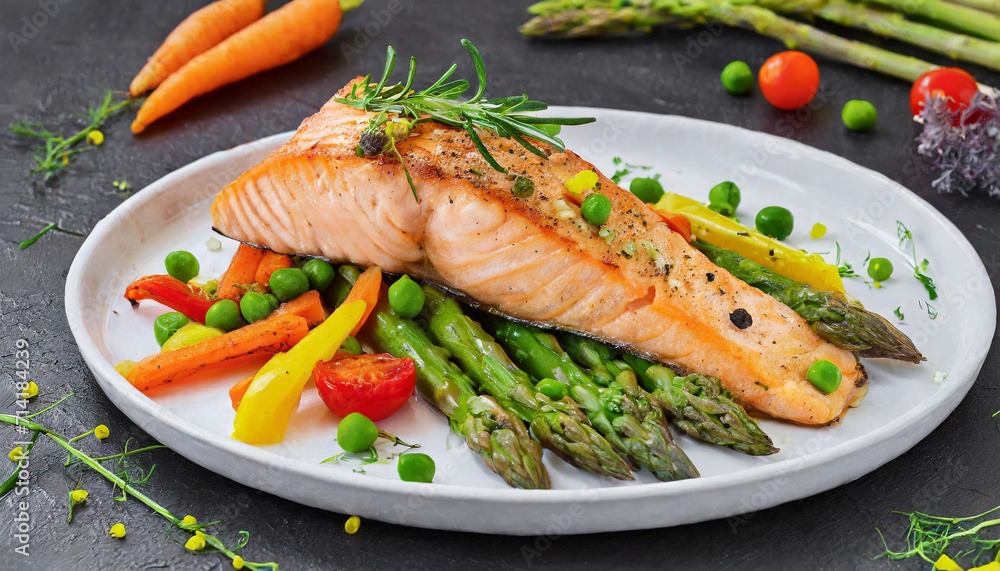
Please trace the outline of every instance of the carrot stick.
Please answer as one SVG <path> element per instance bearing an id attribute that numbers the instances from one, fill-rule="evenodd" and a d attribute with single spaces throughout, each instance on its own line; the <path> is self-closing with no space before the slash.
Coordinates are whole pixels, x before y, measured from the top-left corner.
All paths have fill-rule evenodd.
<path id="1" fill-rule="evenodd" d="M 239 302 L 245 291 L 235 285 L 254 283 L 256 272 L 262 258 L 263 253 L 261 249 L 241 244 L 234 256 L 227 270 L 219 280 L 219 289 L 217 293 L 218 299 L 228 299 Z"/>
<path id="2" fill-rule="evenodd" d="M 311 290 L 279 306 L 269 317 L 278 317 L 284 315 L 296 315 L 305 319 L 310 329 L 323 322 L 327 317 L 325 309 L 323 307 L 321 295 L 316 290 Z"/>
<path id="3" fill-rule="evenodd" d="M 154 354 L 137 363 L 127 376 L 127 380 L 137 388 L 144 391 L 163 384 L 183 380 L 201 371 L 237 364 L 253 357 L 272 355 L 287 350 L 303 339 L 309 331 L 305 318 L 287 314 L 258 321 L 247 326 L 196 344 L 165 353 Z"/>
<path id="4" fill-rule="evenodd" d="M 133 80 L 130 86 L 131 96 L 138 96 L 155 88 L 169 76 L 195 57 L 263 16 L 266 0 L 219 0 L 194 12 L 184 20 L 171 32 Z"/>
<path id="5" fill-rule="evenodd" d="M 268 285 L 271 275 L 275 270 L 286 268 L 290 268 L 294 266 L 291 257 L 268 250 L 265 250 L 256 272 L 254 281 L 264 285 Z"/>
<path id="6" fill-rule="evenodd" d="M 167 78 L 142 105 L 131 127 L 132 133 L 140 133 L 151 123 L 176 109 L 193 98 L 253 75 L 291 62 L 322 45 L 336 33 L 342 16 L 339 0 L 294 0 L 230 36 L 207 51 L 197 56 Z"/>
<path id="7" fill-rule="evenodd" d="M 253 380 L 255 375 L 250 375 L 250 376 L 238 382 L 231 387 L 229 391 L 229 395 L 231 399 L 232 409 L 237 410 L 243 397 Z"/>
<path id="8" fill-rule="evenodd" d="M 356 335 L 368 318 L 378 301 L 382 278 L 380 267 L 372 266 L 365 270 L 358 279 L 346 298 L 344 303 L 347 303 L 358 300 L 363 300 L 366 306 L 365 310 L 360 321 L 351 332 L 351 335 Z"/>

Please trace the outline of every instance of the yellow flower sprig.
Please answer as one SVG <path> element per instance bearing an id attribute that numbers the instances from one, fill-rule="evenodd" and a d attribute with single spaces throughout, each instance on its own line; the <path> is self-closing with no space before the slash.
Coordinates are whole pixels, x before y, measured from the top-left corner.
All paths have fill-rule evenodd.
<path id="1" fill-rule="evenodd" d="M 69 439 L 30 419 L 56 406 L 52 405 L 27 417 L 20 417 L 8 414 L 0 414 L 0 422 L 25 428 L 33 432 L 32 445 L 39 434 L 43 435 L 53 442 L 67 451 L 75 459 L 89 467 L 133 498 L 141 502 L 179 529 L 192 534 L 192 538 L 198 537 L 202 541 L 194 540 L 201 549 L 191 550 L 200 553 L 220 553 L 229 558 L 236 569 L 246 568 L 254 571 L 265 570 L 278 571 L 278 564 L 273 562 L 261 563 L 246 562 L 237 552 L 248 543 L 249 532 L 239 531 L 240 539 L 232 549 L 228 547 L 219 539 L 202 531 L 206 527 L 219 522 L 199 524 L 193 516 L 179 518 L 134 487 L 132 482 L 108 470 L 100 462 L 104 460 L 117 459 L 121 461 L 125 456 L 161 446 L 150 447 L 105 457 L 93 457 L 74 447 L 71 442 L 94 432 L 93 430 L 73 439 Z M 109 531 L 109 536 L 120 539 L 125 536 L 126 532 L 123 523 L 116 523 Z M 74 492 L 86 492 L 82 490 L 74 490 L 70 495 L 70 502 L 75 501 Z M 76 493 L 77 498 L 86 499 L 86 495 Z"/>

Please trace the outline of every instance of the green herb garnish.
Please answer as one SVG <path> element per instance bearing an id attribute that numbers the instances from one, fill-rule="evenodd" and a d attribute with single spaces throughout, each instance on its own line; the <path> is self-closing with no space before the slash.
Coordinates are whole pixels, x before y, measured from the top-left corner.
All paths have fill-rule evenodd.
<path id="1" fill-rule="evenodd" d="M 990 528 L 1000 526 L 1000 518 L 985 520 L 984 517 L 1000 510 L 998 507 L 978 515 L 964 518 L 951 518 L 934 516 L 918 512 L 891 512 L 907 517 L 910 523 L 906 536 L 906 549 L 902 551 L 891 551 L 881 533 L 877 530 L 887 550 L 875 558 L 885 557 L 895 560 L 906 559 L 917 556 L 932 564 L 936 563 L 950 547 L 957 559 L 971 557 L 972 566 L 985 554 L 988 558 L 993 549 L 1000 549 L 1000 539 L 988 539 L 982 536 L 982 532 Z M 964 544 L 962 549 L 955 547 L 953 543 Z"/>
<path id="2" fill-rule="evenodd" d="M 249 541 L 249 532 L 239 531 L 240 538 L 232 548 L 226 546 L 220 539 L 203 531 L 203 529 L 219 522 L 198 523 L 186 518 L 179 518 L 162 506 L 135 488 L 133 484 L 140 483 L 133 478 L 123 478 L 120 474 L 122 469 L 123 459 L 133 454 L 163 446 L 153 446 L 133 451 L 126 450 L 121 454 L 103 457 L 93 457 L 75 447 L 71 443 L 74 439 L 69 440 L 31 419 L 53 408 L 71 396 L 72 394 L 45 408 L 29 415 L 0 414 L 0 423 L 11 424 L 20 433 L 32 432 L 28 453 L 32 451 L 38 437 L 43 435 L 69 453 L 77 461 L 87 466 L 112 483 L 116 490 L 121 489 L 124 498 L 126 492 L 146 505 L 174 526 L 194 537 L 202 537 L 204 549 L 195 552 L 200 554 L 219 553 L 234 561 L 239 561 L 244 568 L 256 571 L 265 569 L 277 571 L 278 565 L 272 562 L 264 563 L 256 563 L 245 561 L 238 553 Z M 16 488 L 17 476 L 21 469 L 17 464 L 14 472 L 0 488 L 0 497 Z M 119 475 L 102 466 L 101 461 L 117 459 Z M 150 471 L 142 471 L 139 480 L 144 481 L 149 478 Z M 21 457 L 28 459 L 26 454 Z M 120 523 L 114 527 L 121 527 Z"/>
<path id="3" fill-rule="evenodd" d="M 478 80 L 478 88 L 472 98 L 465 101 L 458 100 L 472 85 L 465 79 L 447 81 L 457 68 L 455 63 L 429 88 L 418 91 L 412 89 L 416 68 L 416 58 L 410 58 L 409 71 L 405 84 L 386 85 L 396 61 L 396 51 L 390 45 L 387 49 L 387 60 L 381 79 L 373 84 L 371 74 L 353 86 L 349 95 L 334 100 L 373 114 L 357 148 L 365 157 L 380 153 L 391 153 L 403 164 L 409 186 L 417 199 L 415 186 L 395 144 L 408 136 L 414 126 L 424 122 L 434 122 L 465 130 L 484 159 L 496 170 L 505 174 L 509 171 L 488 151 L 476 129 L 492 132 L 502 138 L 512 139 L 529 151 L 546 159 L 548 155 L 529 140 L 541 141 L 560 151 L 565 149 L 563 142 L 543 129 L 543 125 L 578 125 L 593 122 L 595 118 L 565 118 L 543 117 L 523 114 L 547 109 L 547 104 L 530 100 L 524 95 L 483 100 L 486 84 L 485 68 L 481 55 L 469 40 L 463 38 L 462 42 L 474 63 Z M 378 132 L 386 136 L 383 141 Z"/>
<path id="4" fill-rule="evenodd" d="M 51 231 L 54 231 L 81 237 L 85 237 L 85 234 L 64 229 L 60 227 L 55 223 L 48 223 L 42 230 L 32 237 L 21 242 L 18 249 L 20 250 L 24 250 L 31 246 L 47 233 Z"/>
<path id="5" fill-rule="evenodd" d="M 841 260 L 841 249 L 839 242 L 835 242 L 836 250 L 836 254 L 835 265 L 838 270 L 838 274 L 842 277 L 860 277 L 853 269 L 852 264 Z"/>
<path id="6" fill-rule="evenodd" d="M 129 98 L 117 103 L 112 103 L 114 94 L 108 89 L 100 107 L 88 109 L 87 116 L 91 123 L 70 137 L 54 134 L 42 125 L 23 121 L 10 125 L 11 132 L 22 137 L 40 139 L 41 143 L 34 149 L 33 156 L 37 166 L 29 172 L 33 174 L 43 173 L 46 180 L 56 175 L 69 164 L 70 160 L 77 154 L 93 149 L 97 145 L 88 140 L 88 136 L 106 122 L 113 115 L 137 100 Z M 87 146 L 79 147 L 81 143 Z"/>
<path id="7" fill-rule="evenodd" d="M 897 220 L 897 235 L 899 239 L 900 248 L 905 250 L 908 244 L 912 260 L 911 266 L 914 272 L 914 276 L 924 287 L 928 293 L 930 301 L 932 301 L 938 298 L 936 286 L 932 278 L 926 274 L 927 269 L 929 265 L 929 261 L 925 259 L 918 263 L 916 253 L 915 245 L 912 234 L 902 221 Z"/>
<path id="8" fill-rule="evenodd" d="M 904 320 L 904 315 L 902 311 L 901 310 L 901 306 L 897 307 L 894 311 L 895 316 L 901 321 Z"/>
<path id="9" fill-rule="evenodd" d="M 623 178 L 632 174 L 634 170 L 648 170 L 653 168 L 649 166 L 637 165 L 626 163 L 619 157 L 613 157 L 613 163 L 616 167 L 616 170 L 610 178 L 615 184 L 620 184 Z"/>

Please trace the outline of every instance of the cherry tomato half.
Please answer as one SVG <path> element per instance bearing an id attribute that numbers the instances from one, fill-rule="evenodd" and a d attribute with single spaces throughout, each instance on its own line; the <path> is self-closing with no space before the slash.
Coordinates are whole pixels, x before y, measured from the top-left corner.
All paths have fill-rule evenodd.
<path id="1" fill-rule="evenodd" d="M 352 413 L 360 413 L 374 421 L 383 420 L 401 407 L 413 392 L 415 384 L 415 364 L 411 358 L 395 358 L 388 354 L 363 354 L 338 356 L 332 360 L 318 363 L 314 370 L 315 383 L 319 394 L 326 406 L 336 415 L 344 417 Z"/>
<path id="2" fill-rule="evenodd" d="M 910 94 L 910 107 L 913 115 L 919 115 L 928 97 L 937 97 L 948 98 L 948 108 L 954 112 L 967 107 L 972 97 L 978 90 L 977 82 L 972 75 L 960 68 L 949 67 L 935 69 L 920 76 L 913 84 Z"/>
<path id="3" fill-rule="evenodd" d="M 759 72 L 758 82 L 763 95 L 771 104 L 780 109 L 791 110 L 799 108 L 809 103 L 819 90 L 820 74 L 818 66 L 810 55 L 797 51 L 785 51 L 772 56 L 764 63 Z"/>

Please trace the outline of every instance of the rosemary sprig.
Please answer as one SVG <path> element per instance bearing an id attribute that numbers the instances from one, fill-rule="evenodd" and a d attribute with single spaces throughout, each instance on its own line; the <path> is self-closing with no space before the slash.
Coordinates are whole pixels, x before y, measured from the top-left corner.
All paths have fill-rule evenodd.
<path id="1" fill-rule="evenodd" d="M 540 141 L 560 151 L 565 149 L 563 142 L 545 130 L 545 126 L 578 125 L 594 122 L 595 118 L 567 118 L 541 117 L 524 114 L 547 109 L 547 104 L 529 99 L 526 94 L 484 100 L 486 81 L 485 67 L 480 53 L 468 39 L 461 40 L 475 66 L 478 82 L 476 93 L 469 100 L 459 100 L 472 86 L 466 79 L 448 80 L 458 67 L 455 63 L 431 86 L 419 91 L 412 89 L 416 68 L 416 58 L 410 58 L 408 75 L 405 84 L 387 85 L 395 64 L 396 51 L 389 45 L 385 68 L 377 84 L 370 74 L 353 86 L 349 95 L 335 100 L 372 114 L 368 127 L 362 135 L 358 148 L 359 156 L 370 156 L 382 153 L 393 154 L 403 165 L 409 186 L 419 202 L 411 176 L 394 144 L 405 139 L 418 123 L 433 122 L 465 130 L 483 158 L 497 171 L 507 175 L 508 171 L 489 151 L 476 130 L 491 132 L 502 138 L 512 139 L 530 152 L 544 158 L 549 156 L 532 141 Z"/>
<path id="2" fill-rule="evenodd" d="M 88 109 L 87 116 L 90 122 L 86 127 L 69 137 L 54 134 L 42 125 L 21 121 L 9 126 L 10 131 L 18 136 L 42 140 L 34 150 L 33 157 L 37 166 L 30 171 L 32 175 L 43 173 L 45 181 L 61 172 L 75 155 L 92 149 L 96 146 L 88 142 L 86 146 L 78 147 L 80 143 L 86 142 L 90 133 L 98 129 L 115 113 L 137 100 L 129 98 L 113 104 L 113 92 L 108 89 L 102 102 L 97 108 Z"/>

